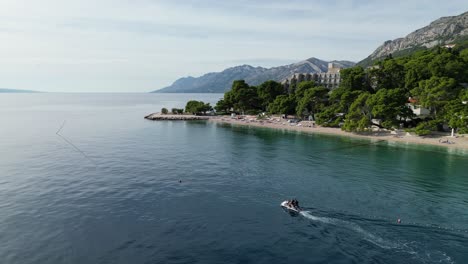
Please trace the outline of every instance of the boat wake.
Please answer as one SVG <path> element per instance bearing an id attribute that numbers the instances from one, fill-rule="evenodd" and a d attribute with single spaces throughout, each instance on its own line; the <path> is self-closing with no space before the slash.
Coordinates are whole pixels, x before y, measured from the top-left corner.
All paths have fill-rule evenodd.
<path id="1" fill-rule="evenodd" d="M 446 253 L 436 250 L 425 249 L 424 246 L 419 243 L 414 241 L 410 242 L 400 241 L 396 242 L 385 239 L 364 229 L 358 224 L 348 221 L 335 218 L 312 215 L 310 211 L 301 211 L 299 214 L 308 219 L 314 221 L 337 226 L 351 230 L 361 235 L 363 239 L 383 249 L 394 250 L 407 253 L 411 255 L 413 259 L 427 263 L 456 263 Z"/>
<path id="2" fill-rule="evenodd" d="M 384 240 L 384 239 L 365 230 L 357 224 L 347 221 L 339 219 L 326 217 L 321 217 L 312 215 L 309 211 L 301 211 L 300 214 L 306 218 L 314 221 L 318 221 L 324 223 L 334 225 L 352 230 L 362 235 L 365 240 L 385 249 L 397 248 L 398 247 L 397 243 L 393 243 L 389 241 Z"/>

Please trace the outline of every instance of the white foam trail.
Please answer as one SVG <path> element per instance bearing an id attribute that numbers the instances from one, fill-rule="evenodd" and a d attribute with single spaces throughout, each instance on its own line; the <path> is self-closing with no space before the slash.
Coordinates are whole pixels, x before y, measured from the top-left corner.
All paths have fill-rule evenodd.
<path id="1" fill-rule="evenodd" d="M 391 249 L 400 250 L 414 256 L 414 258 L 420 261 L 432 263 L 445 263 L 454 264 L 455 262 L 446 253 L 436 250 L 429 250 L 422 248 L 419 244 L 415 242 L 407 243 L 397 243 L 385 240 L 384 239 L 365 230 L 362 227 L 355 223 L 347 221 L 334 218 L 315 216 L 310 213 L 310 211 L 301 211 L 300 214 L 306 218 L 311 220 L 333 225 L 349 229 L 362 235 L 364 239 L 382 248 L 387 249 Z"/>
<path id="2" fill-rule="evenodd" d="M 305 217 L 311 220 L 334 225 L 350 229 L 362 235 L 364 239 L 382 248 L 388 249 L 398 247 L 395 244 L 385 240 L 380 237 L 369 232 L 365 230 L 358 225 L 354 223 L 338 219 L 325 217 L 321 217 L 312 215 L 309 211 L 301 211 L 300 214 Z"/>

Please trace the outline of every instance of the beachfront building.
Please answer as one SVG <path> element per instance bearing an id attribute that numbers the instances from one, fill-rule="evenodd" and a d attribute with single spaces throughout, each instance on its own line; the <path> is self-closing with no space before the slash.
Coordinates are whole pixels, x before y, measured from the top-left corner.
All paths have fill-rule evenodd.
<path id="1" fill-rule="evenodd" d="M 409 97 L 407 105 L 417 117 L 421 118 L 425 118 L 429 116 L 430 114 L 430 109 L 423 107 L 420 105 L 418 103 L 417 99 L 410 97 Z"/>
<path id="2" fill-rule="evenodd" d="M 341 67 L 339 67 L 334 63 L 328 63 L 328 71 L 325 73 L 319 72 L 321 73 L 294 73 L 291 77 L 287 78 L 281 82 L 286 90 L 289 92 L 293 92 L 298 83 L 306 81 L 313 81 L 317 84 L 329 89 L 332 90 L 338 87 L 340 83 L 340 73 Z"/>

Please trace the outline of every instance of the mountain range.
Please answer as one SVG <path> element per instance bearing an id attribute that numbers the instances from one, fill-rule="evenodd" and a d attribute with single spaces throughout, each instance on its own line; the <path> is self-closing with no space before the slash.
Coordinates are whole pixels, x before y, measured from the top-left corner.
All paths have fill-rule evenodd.
<path id="1" fill-rule="evenodd" d="M 248 65 L 244 65 L 233 67 L 226 69 L 221 72 L 216 72 L 208 73 L 198 78 L 192 77 L 186 77 L 178 79 L 171 85 L 160 90 L 154 91 L 160 93 L 168 92 L 177 93 L 223 93 L 231 88 L 232 82 L 235 80 L 243 79 L 250 85 L 257 85 L 269 80 L 281 81 L 295 73 L 306 73 L 326 72 L 328 67 L 329 62 L 315 58 L 311 58 L 292 64 L 270 68 L 256 67 Z M 355 62 L 345 61 L 331 61 L 336 65 L 345 68 L 354 66 Z"/>
<path id="2" fill-rule="evenodd" d="M 178 79 L 172 85 L 153 92 L 182 93 L 201 93 L 205 92 L 214 93 L 223 93 L 231 88 L 232 81 L 242 79 L 251 85 L 257 85 L 265 81 L 270 80 L 281 81 L 295 73 L 306 73 L 326 72 L 328 63 L 329 62 L 314 58 L 309 59 L 292 64 L 270 68 L 256 67 L 245 65 L 238 66 L 226 69 L 221 72 L 216 72 L 208 73 L 200 77 L 186 77 Z M 372 65 L 374 61 L 381 59 L 391 54 L 394 57 L 403 56 L 415 51 L 434 47 L 438 45 L 452 44 L 460 40 L 464 40 L 468 39 L 468 11 L 457 16 L 442 17 L 432 22 L 428 25 L 409 34 L 405 37 L 386 41 L 371 54 L 366 58 L 356 64 L 364 67 Z M 344 68 L 353 67 L 355 63 L 348 61 L 331 61 Z"/>

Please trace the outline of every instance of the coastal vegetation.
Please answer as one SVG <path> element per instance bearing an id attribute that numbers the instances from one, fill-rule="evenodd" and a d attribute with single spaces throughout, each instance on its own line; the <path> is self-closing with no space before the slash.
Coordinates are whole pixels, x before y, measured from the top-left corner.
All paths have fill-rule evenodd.
<path id="1" fill-rule="evenodd" d="M 207 113 L 208 112 L 213 110 L 213 108 L 209 103 L 205 103 L 201 101 L 192 100 L 186 103 L 185 109 L 179 108 L 172 108 L 171 110 L 171 114 L 174 115 L 190 114 L 195 115 L 206 115 Z M 161 115 L 165 115 L 169 114 L 169 110 L 167 108 L 163 107 L 161 110 Z"/>
<path id="2" fill-rule="evenodd" d="M 182 114 L 184 113 L 184 109 L 174 108 L 172 108 L 171 111 L 172 114 Z"/>
<path id="3" fill-rule="evenodd" d="M 186 113 L 190 113 L 194 115 L 203 115 L 212 110 L 213 109 L 211 105 L 209 103 L 205 103 L 201 101 L 191 100 L 192 101 L 188 101 L 185 107 L 185 111 Z"/>
<path id="4" fill-rule="evenodd" d="M 372 126 L 387 129 L 406 128 L 420 135 L 426 134 L 449 127 L 461 133 L 468 133 L 468 49 L 466 43 L 460 43 L 453 48 L 438 47 L 428 50 L 418 51 L 406 56 L 394 58 L 390 55 L 367 68 L 359 66 L 341 70 L 341 82 L 339 87 L 331 91 L 312 81 L 302 82 L 287 90 L 277 81 L 268 81 L 256 86 L 251 86 L 242 80 L 233 81 L 232 87 L 214 107 L 218 113 L 226 113 L 257 114 L 265 111 L 271 114 L 294 115 L 298 118 L 315 120 L 320 126 L 339 127 L 346 131 L 356 132 L 369 130 Z M 411 109 L 425 108 L 429 111 L 427 115 L 419 116 Z M 191 109 L 186 107 L 186 112 L 198 113 L 204 111 Z"/>

